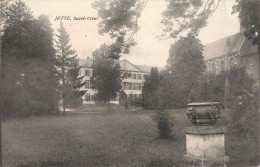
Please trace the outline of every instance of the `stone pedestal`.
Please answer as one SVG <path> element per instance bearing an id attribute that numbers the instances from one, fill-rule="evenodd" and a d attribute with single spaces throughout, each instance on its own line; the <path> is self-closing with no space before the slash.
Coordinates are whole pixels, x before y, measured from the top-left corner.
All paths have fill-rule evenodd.
<path id="1" fill-rule="evenodd" d="M 185 128 L 186 136 L 186 145 L 187 153 L 185 156 L 185 160 L 186 158 L 187 165 L 196 166 L 224 166 L 228 163 L 229 159 L 225 154 L 224 137 L 224 133 L 226 132 L 226 128 L 224 127 L 208 126 L 193 126 L 191 127 L 187 127 Z"/>

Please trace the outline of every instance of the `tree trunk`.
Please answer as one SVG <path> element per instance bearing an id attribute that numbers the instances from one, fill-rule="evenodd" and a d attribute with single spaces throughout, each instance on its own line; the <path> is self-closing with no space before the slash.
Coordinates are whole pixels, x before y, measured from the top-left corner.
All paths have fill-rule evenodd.
<path id="1" fill-rule="evenodd" d="M 257 42 L 258 46 L 258 111 L 259 109 L 258 118 L 258 134 L 259 132 L 258 137 L 258 142 L 259 142 L 258 146 L 259 152 L 258 151 L 259 155 L 258 154 L 259 158 L 258 164 L 260 164 L 260 28 L 258 31 L 258 44 Z"/>
<path id="2" fill-rule="evenodd" d="M 108 101 L 107 103 L 108 109 L 108 113 L 110 110 L 110 101 Z"/>
<path id="3" fill-rule="evenodd" d="M 0 35 L 0 166 L 2 166 L 2 116 L 4 108 L 4 104 L 3 100 L 4 100 L 3 96 L 4 96 L 3 92 L 3 88 L 2 81 L 3 83 L 1 76 L 2 78 L 2 39 Z"/>
<path id="4" fill-rule="evenodd" d="M 63 107 L 62 105 L 63 109 L 63 115 L 65 115 L 65 101 L 64 103 L 65 97 L 65 91 L 64 93 L 65 89 L 64 91 L 65 79 L 65 72 L 64 65 L 65 63 L 63 59 L 62 62 L 62 103 Z"/>
<path id="5" fill-rule="evenodd" d="M 62 103 L 63 111 L 63 115 L 65 115 L 65 105 L 64 98 L 65 100 L 64 87 L 64 81 L 65 83 L 64 78 L 63 76 L 62 81 Z"/>

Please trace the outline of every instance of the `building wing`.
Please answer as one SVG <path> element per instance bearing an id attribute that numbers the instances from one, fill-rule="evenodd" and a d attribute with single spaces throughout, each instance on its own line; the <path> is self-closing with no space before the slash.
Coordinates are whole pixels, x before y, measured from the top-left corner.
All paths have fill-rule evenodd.
<path id="1" fill-rule="evenodd" d="M 223 56 L 229 55 L 239 51 L 240 50 L 245 38 L 243 34 L 242 33 L 238 33 L 221 39 L 205 45 L 203 53 L 204 59 L 207 60 L 213 59 L 218 57 Z"/>

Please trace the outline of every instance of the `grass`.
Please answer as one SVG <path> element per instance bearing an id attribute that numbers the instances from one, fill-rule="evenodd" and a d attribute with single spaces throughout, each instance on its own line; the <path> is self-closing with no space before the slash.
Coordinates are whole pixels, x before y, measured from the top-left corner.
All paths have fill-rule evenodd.
<path id="1" fill-rule="evenodd" d="M 25 167 L 77 167 L 86 166 L 90 167 L 94 166 L 131 167 L 145 166 L 149 167 L 164 166 L 185 166 L 183 156 L 186 152 L 186 148 L 184 128 L 191 125 L 185 114 L 185 109 L 179 110 L 171 110 L 170 112 L 174 118 L 173 138 L 168 140 L 158 138 L 157 128 L 156 124 L 152 119 L 154 111 L 116 112 L 81 112 L 74 113 L 70 112 L 63 116 L 50 116 L 19 119 L 11 119 L 3 121 L 3 162 L 4 166 Z M 219 126 L 225 124 L 225 121 L 218 121 Z M 226 141 L 226 146 L 230 143 L 235 141 Z M 227 151 L 227 153 L 232 153 L 232 151 Z"/>
<path id="2" fill-rule="evenodd" d="M 71 166 L 157 166 L 179 166 L 182 162 L 183 155 L 185 154 L 185 135 L 176 135 L 172 140 L 162 140 L 157 138 L 157 131 L 155 122 L 152 119 L 153 111 L 148 112 L 122 113 L 80 113 L 75 114 L 69 113 L 65 116 L 51 116 L 22 119 L 5 120 L 3 124 L 3 160 L 4 166 L 11 166 L 24 167 L 37 166 L 41 167 L 46 166 L 64 167 Z M 175 131 L 181 134 L 182 127 L 176 122 Z"/>

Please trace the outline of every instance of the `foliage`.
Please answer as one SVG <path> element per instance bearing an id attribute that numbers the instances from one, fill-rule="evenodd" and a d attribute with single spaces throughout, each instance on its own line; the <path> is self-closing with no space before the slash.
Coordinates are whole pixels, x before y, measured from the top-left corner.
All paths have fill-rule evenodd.
<path id="1" fill-rule="evenodd" d="M 183 0 L 169 0 L 168 3 L 167 9 L 163 12 L 163 16 L 162 23 L 163 23 L 165 27 L 164 31 L 163 38 L 176 38 L 180 36 L 181 34 L 186 33 L 188 34 L 191 33 L 197 36 L 201 28 L 205 27 L 207 24 L 207 20 L 214 12 L 218 7 L 221 0 L 195 0 L 191 1 Z"/>
<path id="2" fill-rule="evenodd" d="M 18 1 L 5 8 L 5 21 L 2 39 L 2 65 L 3 69 L 1 72 L 4 107 L 4 114 L 9 115 L 22 115 L 34 113 L 35 114 L 45 114 L 57 111 L 58 105 L 58 98 L 56 90 L 58 83 L 58 81 L 55 75 L 54 58 L 55 51 L 53 47 L 53 31 L 49 19 L 45 16 L 41 16 L 37 19 L 34 19 L 28 7 L 22 1 Z"/>
<path id="3" fill-rule="evenodd" d="M 234 163 L 246 166 L 251 165 L 249 166 L 256 165 L 258 150 L 253 148 L 258 144 L 258 127 L 257 92 L 254 86 L 254 80 L 249 76 L 244 68 L 233 68 L 228 71 L 222 71 L 219 75 L 213 74 L 205 74 L 199 84 L 197 88 L 197 92 L 196 101 L 215 101 L 220 102 L 224 105 L 225 95 L 225 86 L 228 93 L 226 93 L 227 107 L 223 112 L 226 112 L 227 116 L 227 122 L 228 132 L 226 137 L 228 141 L 237 141 L 235 142 L 228 142 L 227 149 L 227 154 L 230 155 L 232 165 Z M 228 86 L 226 83 L 228 77 Z"/>
<path id="4" fill-rule="evenodd" d="M 227 138 L 232 141 L 238 141 L 234 143 L 233 142 L 229 145 L 227 147 L 228 152 L 231 156 L 230 157 L 232 161 L 241 165 L 248 166 L 254 166 L 258 164 L 258 153 L 259 155 L 258 149 L 254 149 L 258 144 L 259 140 L 258 133 L 258 114 L 257 93 L 251 94 L 245 91 L 246 92 L 241 92 L 229 102 L 229 108 L 230 112 L 228 115 L 228 131 Z"/>
<path id="5" fill-rule="evenodd" d="M 244 67 L 240 68 L 233 68 L 228 71 L 223 71 L 217 75 L 215 74 L 210 73 L 206 73 L 202 76 L 197 88 L 197 92 L 196 97 L 194 100 L 199 101 L 216 101 L 224 103 L 225 87 L 227 77 L 228 79 L 228 94 L 227 101 L 231 101 L 244 92 L 251 94 L 254 92 L 254 81 L 247 73 Z"/>
<path id="6" fill-rule="evenodd" d="M 260 108 L 260 70 L 259 72 L 260 64 L 260 1 L 258 0 L 236 0 L 237 4 L 233 6 L 233 13 L 239 12 L 239 17 L 241 25 L 246 29 L 244 33 L 247 39 L 251 40 L 253 45 L 257 45 L 258 46 L 258 110 L 259 112 L 257 117 L 259 118 Z M 259 121 L 258 119 L 258 125 L 259 123 L 260 119 Z M 260 154 L 259 152 L 258 150 L 258 154 Z M 255 109 L 256 111 L 257 109 L 257 108 Z"/>
<path id="7" fill-rule="evenodd" d="M 112 99 L 116 97 L 119 92 L 121 88 L 121 82 L 124 76 L 120 66 L 118 62 L 116 64 L 114 60 L 110 58 L 111 53 L 110 46 L 103 44 L 101 47 L 92 53 L 93 57 L 93 62 L 92 66 L 93 70 L 93 74 L 90 81 L 91 81 L 91 87 L 96 90 L 97 90 L 96 97 L 98 101 L 108 102 L 109 103 Z"/>
<path id="8" fill-rule="evenodd" d="M 202 54 L 203 48 L 199 40 L 195 36 L 190 34 L 188 37 L 181 37 L 175 44 L 171 46 L 169 54 L 167 69 L 163 71 L 161 75 L 162 99 L 163 106 L 172 107 L 182 107 L 192 100 L 195 89 L 198 84 L 201 77 L 206 67 L 203 58 Z"/>
<path id="9" fill-rule="evenodd" d="M 246 31 L 244 33 L 246 37 L 250 40 L 252 40 L 253 44 L 259 45 L 259 41 L 260 23 L 260 1 L 258 0 L 236 0 L 237 4 L 233 6 L 233 13 L 235 13 L 239 12 L 239 17 L 241 25 L 245 28 L 246 28 Z"/>
<path id="10" fill-rule="evenodd" d="M 157 128 L 159 132 L 159 138 L 168 139 L 172 137 L 173 118 L 171 116 L 170 118 L 169 112 L 168 112 L 165 110 L 158 110 L 157 112 L 156 110 L 156 115 L 154 117 L 154 122 L 155 120 L 157 124 Z"/>
<path id="11" fill-rule="evenodd" d="M 127 101 L 127 94 L 122 90 L 120 90 L 119 95 L 119 104 L 121 105 L 125 105 Z"/>
<path id="12" fill-rule="evenodd" d="M 58 75 L 61 82 L 60 92 L 61 94 L 63 106 L 63 111 L 64 113 L 67 106 L 74 107 L 79 105 L 83 103 L 82 102 L 81 97 L 86 93 L 83 91 L 79 91 L 79 89 L 85 84 L 81 82 L 83 77 L 78 78 L 78 74 L 80 67 L 78 67 L 78 59 L 76 54 L 76 50 L 72 50 L 72 46 L 70 43 L 70 37 L 63 25 L 62 21 L 58 30 L 58 32 L 56 44 L 57 49 L 56 60 L 56 66 L 58 70 Z"/>
<path id="13" fill-rule="evenodd" d="M 145 75 L 144 78 L 145 79 L 144 84 L 142 90 L 142 105 L 144 108 L 145 109 L 156 109 L 157 105 L 158 94 L 159 82 L 159 76 L 158 71 L 156 67 L 152 67 L 151 70 L 151 75 Z"/>
<path id="14" fill-rule="evenodd" d="M 111 44 L 116 52 L 121 53 L 129 53 L 129 50 L 130 46 L 135 45 L 135 43 L 133 39 L 133 34 L 137 32 L 138 27 L 137 26 L 137 17 L 140 17 L 140 15 L 143 9 L 144 4 L 143 3 L 138 5 L 136 0 L 112 0 L 108 1 L 102 0 L 98 0 L 93 3 L 93 8 L 97 9 L 98 15 L 102 20 L 99 24 L 99 33 L 103 35 L 104 34 L 109 34 L 111 38 L 116 38 L 115 44 Z"/>
<path id="15" fill-rule="evenodd" d="M 142 105 L 142 97 L 136 97 L 134 98 L 133 98 L 131 103 L 133 104 L 131 104 L 132 106 L 141 107 Z"/>
<path id="16" fill-rule="evenodd" d="M 12 0 L 1 0 L 1 4 L 0 17 L 0 33 L 2 38 L 3 32 L 3 28 L 5 24 L 5 20 L 8 18 L 6 17 L 7 11 L 9 9 L 7 9 L 10 5 L 10 1 Z"/>

